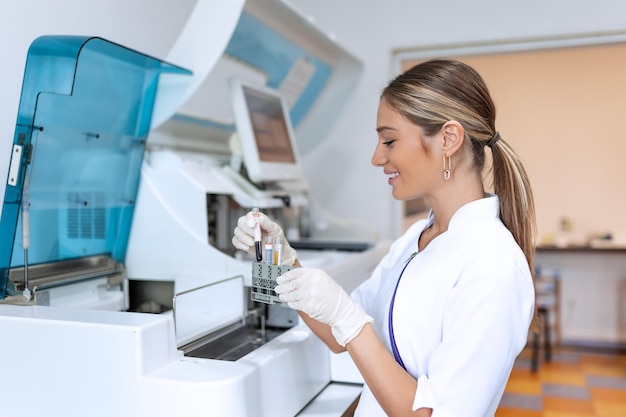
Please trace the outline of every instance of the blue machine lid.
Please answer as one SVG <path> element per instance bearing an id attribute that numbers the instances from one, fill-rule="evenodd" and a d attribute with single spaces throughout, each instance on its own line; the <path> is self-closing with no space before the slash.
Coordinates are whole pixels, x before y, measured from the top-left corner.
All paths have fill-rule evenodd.
<path id="1" fill-rule="evenodd" d="M 28 52 L 0 226 L 0 300 L 6 296 L 9 270 L 25 265 L 22 225 L 23 210 L 27 210 L 30 227 L 30 242 L 27 264 L 33 265 L 106 254 L 119 262 L 124 261 L 140 176 L 142 160 L 161 73 L 188 76 L 192 72 L 97 37 L 59 36 L 45 36 L 34 40 Z"/>

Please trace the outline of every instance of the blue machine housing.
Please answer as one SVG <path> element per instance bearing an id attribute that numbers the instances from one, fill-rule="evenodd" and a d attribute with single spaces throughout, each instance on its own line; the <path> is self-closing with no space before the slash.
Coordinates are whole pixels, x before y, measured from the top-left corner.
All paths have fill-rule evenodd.
<path id="1" fill-rule="evenodd" d="M 140 170 L 161 74 L 166 73 L 188 77 L 192 72 L 97 37 L 67 36 L 45 36 L 36 39 L 29 48 L 26 64 L 0 226 L 0 300 L 11 294 L 9 271 L 13 268 L 102 255 L 124 263 L 140 175 Z M 22 210 L 29 210 L 30 247 L 26 264 L 22 239 Z"/>

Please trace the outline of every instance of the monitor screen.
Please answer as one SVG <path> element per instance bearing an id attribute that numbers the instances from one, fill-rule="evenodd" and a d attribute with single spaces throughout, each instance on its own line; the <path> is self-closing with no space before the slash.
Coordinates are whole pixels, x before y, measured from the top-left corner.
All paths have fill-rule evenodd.
<path id="1" fill-rule="evenodd" d="M 251 85 L 237 79 L 232 79 L 230 83 L 231 91 L 231 100 L 236 128 L 241 146 L 243 159 L 250 180 L 254 182 L 289 181 L 302 179 L 302 173 L 296 148 L 288 107 L 284 99 L 278 91 L 264 86 Z"/>

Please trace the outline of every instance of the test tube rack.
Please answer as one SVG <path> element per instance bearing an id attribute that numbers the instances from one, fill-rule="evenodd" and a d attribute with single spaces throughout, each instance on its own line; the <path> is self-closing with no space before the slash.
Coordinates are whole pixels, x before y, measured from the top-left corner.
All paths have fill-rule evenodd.
<path id="1" fill-rule="evenodd" d="M 283 303 L 273 289 L 277 286 L 276 279 L 281 275 L 294 268 L 294 267 L 283 265 L 275 265 L 263 262 L 252 262 L 252 277 L 251 296 L 252 300 L 268 304 Z"/>

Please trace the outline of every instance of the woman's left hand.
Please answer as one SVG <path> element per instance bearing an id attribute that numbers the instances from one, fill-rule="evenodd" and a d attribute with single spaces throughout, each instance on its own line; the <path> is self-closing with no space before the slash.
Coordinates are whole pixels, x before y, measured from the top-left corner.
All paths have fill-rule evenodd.
<path id="1" fill-rule="evenodd" d="M 279 285 L 274 289 L 282 301 L 288 303 L 289 307 L 302 311 L 312 318 L 330 326 L 334 337 L 341 346 L 345 347 L 352 339 L 358 335 L 365 324 L 374 321 L 350 297 L 341 286 L 334 281 L 324 270 L 305 268 L 296 268 L 276 278 Z"/>

